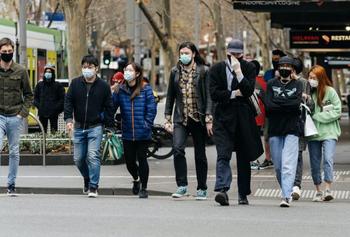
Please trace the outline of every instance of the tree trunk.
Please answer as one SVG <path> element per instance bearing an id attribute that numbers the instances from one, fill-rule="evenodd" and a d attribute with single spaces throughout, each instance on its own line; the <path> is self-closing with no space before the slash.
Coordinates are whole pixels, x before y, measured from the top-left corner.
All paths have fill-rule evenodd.
<path id="1" fill-rule="evenodd" d="M 226 58 L 225 47 L 225 41 L 224 37 L 222 20 L 221 13 L 221 6 L 219 1 L 215 1 L 213 5 L 213 9 L 215 21 L 215 26 L 216 30 L 215 35 L 216 40 L 217 56 L 218 61 L 221 61 L 225 59 Z"/>
<path id="2" fill-rule="evenodd" d="M 68 74 L 70 80 L 80 75 L 81 73 L 81 60 L 83 56 L 87 54 L 87 42 L 86 37 L 87 33 L 86 26 L 86 16 L 87 10 L 91 2 L 87 0 L 63 0 L 63 6 L 65 17 L 67 24 L 67 38 L 68 60 Z"/>

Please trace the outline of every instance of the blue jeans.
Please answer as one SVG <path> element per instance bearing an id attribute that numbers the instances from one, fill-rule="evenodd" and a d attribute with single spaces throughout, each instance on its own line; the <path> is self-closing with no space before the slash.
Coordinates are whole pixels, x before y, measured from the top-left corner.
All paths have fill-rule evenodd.
<path id="1" fill-rule="evenodd" d="M 100 146 L 102 139 L 103 133 L 101 125 L 96 127 L 84 130 L 82 129 L 74 129 L 74 161 L 77 167 L 82 175 L 84 179 L 89 179 L 89 188 L 93 188 L 97 189 L 100 177 L 100 169 L 101 161 L 100 159 L 101 155 L 100 150 Z"/>
<path id="2" fill-rule="evenodd" d="M 282 190 L 282 198 L 290 198 L 291 196 L 293 186 L 295 177 L 298 159 L 298 153 L 299 147 L 298 145 L 299 141 L 299 137 L 292 135 L 287 135 L 285 136 L 278 136 L 270 137 L 269 140 L 271 155 L 273 161 L 277 179 L 280 186 Z"/>
<path id="3" fill-rule="evenodd" d="M 6 134 L 7 135 L 9 147 L 9 165 L 8 182 L 8 186 L 13 185 L 15 185 L 15 182 L 20 159 L 19 152 L 19 145 L 20 135 L 22 131 L 23 125 L 23 118 L 20 118 L 16 116 L 7 117 L 2 115 L 0 115 L 0 147 L 2 151 L 3 145 L 3 138 Z"/>
<path id="4" fill-rule="evenodd" d="M 311 170 L 313 181 L 315 185 L 319 185 L 322 183 L 321 170 L 321 163 L 323 158 L 323 161 L 324 181 L 329 182 L 333 182 L 333 170 L 334 160 L 333 158 L 335 153 L 336 141 L 335 139 L 328 139 L 330 140 L 318 141 L 310 141 L 308 144 L 310 159 Z"/>

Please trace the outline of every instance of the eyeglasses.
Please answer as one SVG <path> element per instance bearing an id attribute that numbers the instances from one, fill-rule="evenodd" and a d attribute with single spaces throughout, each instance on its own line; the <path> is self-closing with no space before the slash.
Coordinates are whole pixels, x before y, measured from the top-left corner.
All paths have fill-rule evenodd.
<path id="1" fill-rule="evenodd" d="M 88 69 L 86 68 L 91 69 L 95 69 L 95 66 L 91 65 L 87 66 L 85 65 L 81 67 L 84 69 Z"/>
<path id="2" fill-rule="evenodd" d="M 12 50 L 4 50 L 0 51 L 1 54 L 9 54 L 15 52 Z"/>

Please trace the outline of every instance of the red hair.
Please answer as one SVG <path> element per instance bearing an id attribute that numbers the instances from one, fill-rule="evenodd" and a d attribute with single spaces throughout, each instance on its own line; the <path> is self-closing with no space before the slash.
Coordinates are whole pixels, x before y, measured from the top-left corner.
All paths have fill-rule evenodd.
<path id="1" fill-rule="evenodd" d="M 315 74 L 318 80 L 317 95 L 317 103 L 320 107 L 322 106 L 322 102 L 326 92 L 326 87 L 329 86 L 330 86 L 331 88 L 332 84 L 326 73 L 325 68 L 319 65 L 315 65 L 310 69 L 309 74 L 311 73 L 311 72 Z"/>

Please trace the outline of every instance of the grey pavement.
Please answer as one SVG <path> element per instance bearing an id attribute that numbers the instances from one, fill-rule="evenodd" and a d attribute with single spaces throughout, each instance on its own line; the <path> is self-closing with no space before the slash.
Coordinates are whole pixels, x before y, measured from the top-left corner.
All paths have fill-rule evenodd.
<path id="1" fill-rule="evenodd" d="M 184 201 L 175 201 L 165 197 L 151 197 L 147 200 L 143 200 L 129 196 L 105 196 L 94 199 L 85 198 L 81 196 L 63 195 L 22 195 L 15 198 L 0 196 L 0 222 L 1 236 L 20 237 L 24 236 L 29 237 L 93 237 L 97 236 L 108 237 L 132 237 L 140 236 L 145 237 L 150 236 L 155 237 L 180 236 L 224 236 L 265 237 L 278 236 L 293 237 L 297 236 L 314 237 L 324 236 L 341 237 L 347 236 L 350 231 L 350 210 L 347 203 L 342 202 L 326 203 L 314 203 L 303 201 L 294 204 L 288 209 L 280 208 L 277 200 L 252 200 L 250 206 L 239 206 L 235 203 L 228 207 L 221 207 L 215 204 L 213 200 L 203 201 L 195 201 L 191 199 Z"/>

